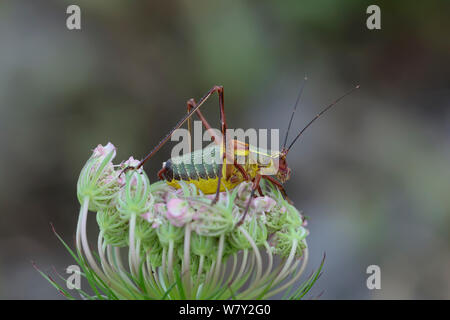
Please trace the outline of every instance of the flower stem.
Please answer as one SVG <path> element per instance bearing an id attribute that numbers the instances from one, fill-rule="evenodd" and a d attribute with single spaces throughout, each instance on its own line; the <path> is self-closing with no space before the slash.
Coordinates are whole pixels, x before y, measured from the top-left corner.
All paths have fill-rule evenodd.
<path id="1" fill-rule="evenodd" d="M 188 223 L 185 228 L 184 247 L 184 258 L 182 270 L 182 274 L 183 282 L 185 286 L 185 290 L 186 296 L 187 298 L 191 298 L 191 285 L 190 264 L 190 246 L 191 232 L 191 228 L 190 223 Z"/>
<path id="2" fill-rule="evenodd" d="M 129 262 L 131 271 L 134 277 L 138 278 L 139 272 L 139 258 L 136 253 L 135 235 L 136 219 L 136 215 L 134 212 L 131 216 L 129 224 Z"/>
<path id="3" fill-rule="evenodd" d="M 107 281 L 106 277 L 95 261 L 88 244 L 86 229 L 87 220 L 89 204 L 89 196 L 85 196 L 81 209 L 80 214 L 80 235 L 77 231 L 77 243 L 79 246 L 79 238 L 81 233 L 81 242 L 82 248 L 89 263 L 96 273 L 103 281 Z"/>

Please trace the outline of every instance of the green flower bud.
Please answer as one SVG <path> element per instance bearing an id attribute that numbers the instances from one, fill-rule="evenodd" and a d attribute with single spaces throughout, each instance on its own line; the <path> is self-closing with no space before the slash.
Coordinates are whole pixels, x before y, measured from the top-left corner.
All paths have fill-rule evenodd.
<path id="1" fill-rule="evenodd" d="M 275 252 L 281 256 L 286 257 L 290 255 L 294 242 L 296 242 L 296 249 L 295 254 L 297 257 L 301 257 L 303 253 L 303 249 L 306 247 L 303 240 L 305 239 L 308 234 L 308 232 L 305 228 L 301 227 L 292 227 L 292 226 L 275 233 L 275 240 L 274 238 L 275 246 Z"/>
<path id="2" fill-rule="evenodd" d="M 139 218 L 136 222 L 135 235 L 135 239 L 140 241 L 141 245 L 146 253 L 151 250 L 158 250 L 162 248 L 159 244 L 158 237 L 156 231 L 149 222 L 143 219 Z"/>
<path id="3" fill-rule="evenodd" d="M 132 214 L 140 215 L 149 211 L 153 204 L 153 199 L 150 194 L 150 182 L 147 176 L 144 172 L 140 173 L 135 171 L 127 171 L 125 178 L 125 185 L 119 192 L 117 196 L 117 209 L 125 219 L 129 219 Z"/>
<path id="4" fill-rule="evenodd" d="M 286 223 L 286 216 L 287 208 L 279 204 L 277 204 L 270 212 L 266 214 L 266 225 L 269 233 L 273 233 L 277 231 L 281 230 Z"/>
<path id="5" fill-rule="evenodd" d="M 285 225 L 288 225 L 294 227 L 301 227 L 303 224 L 303 219 L 301 214 L 294 206 L 286 202 L 284 204 L 287 210 L 285 218 Z"/>
<path id="6" fill-rule="evenodd" d="M 110 142 L 105 146 L 100 145 L 95 148 L 91 157 L 86 163 L 80 174 L 77 185 L 77 196 L 81 205 L 87 197 L 89 200 L 89 211 L 98 211 L 113 206 L 116 194 L 120 187 L 119 183 L 117 180 L 119 173 L 114 168 L 112 161 L 116 154 L 116 149 Z"/>
<path id="7" fill-rule="evenodd" d="M 105 243 L 111 245 L 119 247 L 125 247 L 128 243 L 128 221 L 121 218 L 119 212 L 114 208 L 108 208 L 98 212 L 96 216 L 97 222 L 105 240 Z"/>
<path id="8" fill-rule="evenodd" d="M 261 219 L 258 219 L 258 216 L 254 215 L 250 221 L 246 221 L 242 224 L 241 228 L 245 229 L 257 246 L 261 245 L 265 243 L 268 235 L 266 226 L 261 222 Z M 236 248 L 241 249 L 248 249 L 252 247 L 249 241 L 245 235 L 237 228 L 231 232 L 229 239 L 229 243 Z"/>

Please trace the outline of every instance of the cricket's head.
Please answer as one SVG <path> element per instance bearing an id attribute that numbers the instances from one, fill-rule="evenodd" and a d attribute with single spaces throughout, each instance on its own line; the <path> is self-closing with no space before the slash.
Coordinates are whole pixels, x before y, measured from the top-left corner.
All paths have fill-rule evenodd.
<path id="1" fill-rule="evenodd" d="M 281 183 L 285 183 L 286 181 L 290 179 L 291 171 L 287 164 L 286 158 L 288 151 L 289 150 L 284 149 L 279 153 L 278 158 L 278 169 L 276 174 L 277 178 Z"/>

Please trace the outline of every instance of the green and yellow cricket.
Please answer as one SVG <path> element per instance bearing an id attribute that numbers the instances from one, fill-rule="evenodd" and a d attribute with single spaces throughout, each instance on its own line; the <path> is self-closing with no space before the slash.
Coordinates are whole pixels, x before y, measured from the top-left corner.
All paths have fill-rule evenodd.
<path id="1" fill-rule="evenodd" d="M 124 172 L 130 170 L 136 170 L 140 168 L 168 141 L 175 131 L 187 121 L 189 132 L 191 128 L 190 120 L 194 113 L 198 116 L 206 130 L 211 131 L 211 127 L 199 109 L 210 96 L 217 92 L 219 99 L 221 135 L 218 140 L 211 132 L 211 137 L 216 143 L 199 150 L 192 151 L 181 156 L 172 158 L 164 162 L 162 168 L 158 173 L 159 179 L 166 181 L 168 185 L 180 189 L 180 180 L 194 185 L 205 194 L 215 194 L 212 205 L 218 201 L 220 192 L 232 189 L 244 181 L 252 181 L 253 187 L 244 214 L 238 224 L 239 225 L 243 222 L 249 208 L 251 200 L 257 191 L 262 195 L 260 184 L 261 179 L 266 179 L 279 189 L 286 199 L 287 197 L 283 184 L 290 178 L 291 170 L 287 164 L 286 158 L 293 145 L 308 127 L 323 114 L 330 109 L 346 96 L 358 89 L 358 85 L 348 92 L 333 102 L 316 115 L 297 135 L 290 144 L 286 147 L 289 130 L 304 87 L 303 83 L 292 113 L 282 149 L 278 151 L 266 150 L 235 139 L 227 142 L 226 136 L 227 124 L 225 119 L 224 102 L 224 90 L 222 86 L 214 86 L 196 103 L 194 99 L 187 100 L 187 113 L 175 126 L 155 147 L 137 166 L 125 168 Z M 273 172 L 272 176 L 261 172 L 264 167 L 264 172 Z"/>

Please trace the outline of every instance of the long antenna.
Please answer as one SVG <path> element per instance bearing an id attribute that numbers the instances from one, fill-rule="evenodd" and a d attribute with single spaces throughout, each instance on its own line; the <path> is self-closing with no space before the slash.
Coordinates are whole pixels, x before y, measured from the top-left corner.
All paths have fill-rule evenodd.
<path id="1" fill-rule="evenodd" d="M 304 79 L 303 79 L 297 99 L 292 113 L 290 119 L 287 130 L 283 146 L 283 149 L 285 149 L 287 142 L 288 136 L 291 126 L 296 110 L 303 92 L 304 87 L 307 80 L 307 76 L 305 75 Z"/>
<path id="2" fill-rule="evenodd" d="M 337 99 L 329 105 L 314 117 L 299 133 L 289 146 L 286 152 L 286 153 L 290 150 L 297 140 L 311 124 L 327 111 L 330 109 L 345 97 L 349 95 L 354 91 L 360 88 L 360 85 L 358 85 Z"/>

